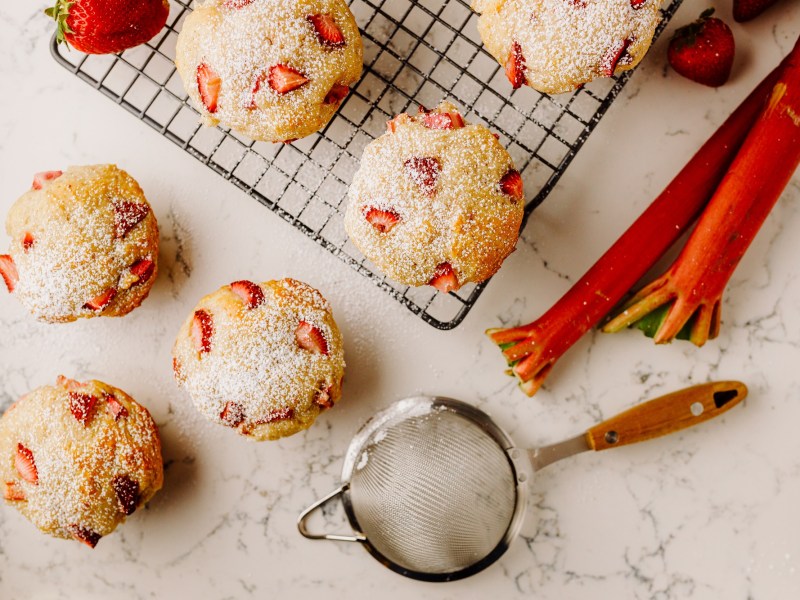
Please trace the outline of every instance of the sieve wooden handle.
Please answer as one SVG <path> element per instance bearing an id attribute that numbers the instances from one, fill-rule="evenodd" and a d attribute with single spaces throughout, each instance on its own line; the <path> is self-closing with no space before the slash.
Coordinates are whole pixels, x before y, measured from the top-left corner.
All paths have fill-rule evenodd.
<path id="1" fill-rule="evenodd" d="M 743 383 L 736 381 L 720 381 L 693 386 L 657 398 L 636 406 L 589 429 L 586 433 L 586 441 L 592 449 L 597 451 L 652 439 L 690 427 L 709 420 L 726 412 L 741 402 L 747 396 L 747 387 Z"/>

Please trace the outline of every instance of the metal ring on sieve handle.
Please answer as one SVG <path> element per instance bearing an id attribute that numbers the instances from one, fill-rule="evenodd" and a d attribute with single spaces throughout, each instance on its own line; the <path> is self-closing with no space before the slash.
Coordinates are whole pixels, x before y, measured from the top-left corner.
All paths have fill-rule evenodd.
<path id="1" fill-rule="evenodd" d="M 359 431 L 353 439 L 345 456 L 340 486 L 304 510 L 300 515 L 297 522 L 300 533 L 307 538 L 354 542 L 359 542 L 380 562 L 388 568 L 407 577 L 432 582 L 457 580 L 474 574 L 486 568 L 504 554 L 521 528 L 528 490 L 518 472 L 525 469 L 524 453 L 513 452 L 513 445 L 510 439 L 485 413 L 466 403 L 447 398 L 422 396 L 404 399 L 373 416 Z M 352 478 L 358 469 L 360 458 L 377 431 L 391 427 L 391 422 L 396 419 L 403 420 L 410 415 L 433 413 L 444 410 L 463 418 L 472 425 L 477 426 L 486 437 L 498 445 L 498 454 L 502 453 L 507 461 L 515 497 L 513 508 L 502 536 L 495 546 L 466 567 L 443 573 L 411 569 L 399 564 L 381 552 L 363 531 L 353 505 L 350 486 Z M 307 522 L 311 515 L 336 497 L 340 497 L 349 522 L 353 530 L 353 534 L 321 533 L 312 533 L 308 528 Z"/>
<path id="2" fill-rule="evenodd" d="M 326 533 L 318 534 L 311 533 L 308 529 L 306 523 L 311 514 L 333 499 L 345 493 L 348 487 L 347 485 L 342 485 L 311 505 L 302 512 L 298 518 L 297 525 L 300 532 L 304 537 L 311 539 L 322 539 L 335 541 L 358 542 L 366 542 L 366 537 L 360 534 L 345 535 L 339 534 L 330 534 Z"/>

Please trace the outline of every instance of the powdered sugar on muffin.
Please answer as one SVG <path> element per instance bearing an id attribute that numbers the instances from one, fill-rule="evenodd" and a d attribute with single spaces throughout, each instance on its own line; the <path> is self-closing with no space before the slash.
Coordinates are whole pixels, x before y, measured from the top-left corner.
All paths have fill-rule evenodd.
<path id="1" fill-rule="evenodd" d="M 259 441 L 287 436 L 309 427 L 321 411 L 334 405 L 341 398 L 341 384 L 345 366 L 342 339 L 327 302 L 317 290 L 299 281 L 285 279 L 258 284 L 248 281 L 237 281 L 203 298 L 184 322 L 173 347 L 173 366 L 177 382 L 188 391 L 198 409 L 210 420 L 237 430 L 243 435 Z"/>
<path id="2" fill-rule="evenodd" d="M 430 284 L 442 291 L 456 290 L 466 282 L 480 282 L 494 274 L 515 246 L 524 211 L 524 197 L 521 178 L 507 152 L 487 127 L 465 123 L 454 104 L 444 103 L 432 112 L 422 111 L 417 115 L 401 114 L 389 122 L 389 131 L 366 147 L 349 191 L 349 203 L 345 218 L 345 225 L 349 235 L 365 256 L 392 278 L 402 283 L 415 286 Z"/>
<path id="3" fill-rule="evenodd" d="M 567 92 L 598 77 L 607 77 L 632 68 L 641 61 L 648 50 L 660 17 L 660 0 L 473 0 L 472 8 L 479 13 L 478 28 L 486 48 L 504 67 L 513 88 L 527 85 L 546 93 Z"/>
<path id="4" fill-rule="evenodd" d="M 137 307 L 148 294 L 156 277 L 158 249 L 158 229 L 156 219 L 140 187 L 130 175 L 113 165 L 94 165 L 37 175 L 33 187 L 15 202 L 8 215 L 5 227 L 11 239 L 10 255 L 0 256 L 0 268 L 5 274 L 9 289 L 39 320 L 61 322 L 96 316 L 122 316 Z"/>
<path id="5" fill-rule="evenodd" d="M 122 391 L 99 381 L 79 382 L 59 376 L 56 386 L 43 386 L 29 393 L 10 407 L 0 420 L 0 481 L 5 499 L 44 532 L 57 537 L 77 540 L 93 548 L 101 537 L 109 534 L 132 513 L 151 499 L 162 486 L 163 472 L 160 441 L 156 425 L 147 410 Z"/>
<path id="6" fill-rule="evenodd" d="M 344 0 L 210 0 L 194 10 L 184 23 L 177 42 L 176 64 L 186 90 L 202 114 L 204 123 L 211 126 L 221 123 L 254 139 L 277 142 L 301 138 L 321 129 L 331 118 L 353 84 L 359 79 L 362 71 L 363 49 L 360 34 L 353 16 Z"/>

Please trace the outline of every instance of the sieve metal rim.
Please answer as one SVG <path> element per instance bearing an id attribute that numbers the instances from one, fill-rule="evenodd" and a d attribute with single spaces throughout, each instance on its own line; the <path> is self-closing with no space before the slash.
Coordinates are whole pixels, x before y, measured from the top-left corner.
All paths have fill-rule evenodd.
<path id="1" fill-rule="evenodd" d="M 347 541 L 358 541 L 376 559 L 387 568 L 404 576 L 422 581 L 439 582 L 459 580 L 480 572 L 498 560 L 507 550 L 520 531 L 525 513 L 527 497 L 527 485 L 520 475 L 526 465 L 520 459 L 527 455 L 523 452 L 517 452 L 510 437 L 483 411 L 462 401 L 440 396 L 414 396 L 397 401 L 385 409 L 377 413 L 364 424 L 351 441 L 345 455 L 341 478 L 341 486 L 336 490 L 305 511 L 298 520 L 298 525 L 303 533 L 305 517 L 322 504 L 340 495 L 346 516 L 355 535 L 340 535 L 306 536 Z M 515 482 L 515 504 L 511 518 L 503 536 L 493 550 L 480 560 L 461 570 L 448 573 L 430 573 L 411 570 L 396 563 L 384 555 L 369 541 L 357 519 L 350 495 L 350 483 L 361 455 L 374 433 L 395 419 L 411 417 L 416 410 L 421 414 L 442 410 L 450 411 L 473 422 L 495 441 L 504 452 Z"/>

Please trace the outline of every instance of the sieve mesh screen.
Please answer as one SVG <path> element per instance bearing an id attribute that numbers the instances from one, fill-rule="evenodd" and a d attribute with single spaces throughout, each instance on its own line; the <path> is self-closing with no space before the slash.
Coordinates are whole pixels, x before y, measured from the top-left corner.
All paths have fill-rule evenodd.
<path id="1" fill-rule="evenodd" d="M 410 416 L 386 423 L 367 439 L 359 456 L 350 483 L 350 496 L 353 512 L 362 531 L 373 546 L 388 559 L 407 569 L 424 573 L 447 574 L 467 568 L 489 555 L 502 540 L 513 518 L 517 499 L 515 472 L 504 450 L 493 437 L 472 420 L 449 410 L 435 410 L 427 414 Z"/>

